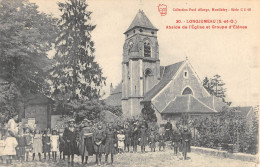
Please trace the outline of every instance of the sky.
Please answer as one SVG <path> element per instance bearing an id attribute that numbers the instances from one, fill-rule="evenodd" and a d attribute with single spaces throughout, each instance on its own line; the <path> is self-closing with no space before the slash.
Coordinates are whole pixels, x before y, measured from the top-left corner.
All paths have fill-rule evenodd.
<path id="1" fill-rule="evenodd" d="M 107 80 L 107 85 L 102 89 L 106 93 L 105 97 L 109 95 L 110 82 L 115 86 L 122 80 L 122 70 L 121 64 L 122 60 L 123 46 L 125 38 L 124 33 L 132 22 L 139 9 L 142 9 L 155 27 L 159 29 L 158 34 L 159 52 L 160 62 L 162 66 L 171 64 L 188 59 L 202 81 L 206 76 L 210 78 L 218 73 L 226 84 L 228 101 L 231 101 L 233 106 L 243 106 L 259 104 L 260 80 L 260 50 L 260 22 L 260 5 L 259 1 L 203 1 L 205 0 L 188 1 L 174 0 L 176 1 L 164 0 L 88 0 L 89 6 L 87 10 L 93 11 L 91 22 L 97 26 L 92 35 L 96 50 L 96 60 L 100 65 Z M 229 29 L 225 30 L 213 29 L 204 30 L 198 29 L 166 29 L 166 25 L 188 25 L 183 21 L 205 19 L 236 20 L 238 25 L 247 26 L 247 29 Z M 60 14 L 56 0 L 29 0 L 39 5 L 39 10 L 48 14 L 52 14 L 58 18 Z M 220 11 L 218 12 L 181 12 L 173 11 L 173 8 L 183 8 L 187 9 L 191 8 L 204 9 L 221 8 L 232 9 L 230 8 L 246 9 L 251 8 L 251 11 L 225 12 Z M 163 4 L 167 5 L 167 16 L 161 16 L 157 8 L 159 4 Z M 182 24 L 177 24 L 175 20 L 181 20 Z M 233 25 L 230 22 L 226 25 Z M 204 24 L 193 24 L 196 25 L 206 25 Z"/>

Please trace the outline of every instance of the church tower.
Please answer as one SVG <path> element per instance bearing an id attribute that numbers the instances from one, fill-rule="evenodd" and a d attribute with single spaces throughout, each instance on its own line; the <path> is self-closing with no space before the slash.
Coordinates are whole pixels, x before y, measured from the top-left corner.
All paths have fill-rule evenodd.
<path id="1" fill-rule="evenodd" d="M 122 76 L 122 108 L 124 116 L 131 116 L 139 114 L 141 111 L 142 107 L 140 103 L 143 99 L 145 93 L 149 91 L 153 86 L 157 84 L 160 79 L 160 71 L 159 48 L 157 38 L 157 33 L 158 29 L 155 27 L 153 25 L 142 10 L 139 10 L 137 14 L 129 27 L 124 34 L 125 34 L 125 42 L 123 48 Z"/>

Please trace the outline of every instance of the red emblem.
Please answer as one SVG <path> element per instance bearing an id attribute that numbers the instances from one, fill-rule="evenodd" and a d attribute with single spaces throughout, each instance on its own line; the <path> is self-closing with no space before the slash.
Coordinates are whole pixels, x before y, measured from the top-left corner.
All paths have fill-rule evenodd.
<path id="1" fill-rule="evenodd" d="M 165 16 L 167 13 L 167 5 L 161 4 L 160 5 L 159 3 L 158 10 L 161 15 L 161 16 Z"/>

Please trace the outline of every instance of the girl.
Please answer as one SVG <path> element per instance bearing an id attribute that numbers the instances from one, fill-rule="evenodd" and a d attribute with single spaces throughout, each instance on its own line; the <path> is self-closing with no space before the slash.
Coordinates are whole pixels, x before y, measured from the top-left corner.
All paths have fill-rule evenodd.
<path id="1" fill-rule="evenodd" d="M 18 135 L 17 138 L 18 146 L 16 147 L 16 151 L 18 159 L 20 162 L 23 162 L 25 157 L 25 148 L 26 144 L 25 137 L 23 131 L 23 129 L 19 129 Z"/>
<path id="2" fill-rule="evenodd" d="M 119 153 L 122 153 L 125 146 L 124 144 L 125 138 L 124 132 L 122 129 L 118 135 L 117 134 L 118 144 L 118 149 Z"/>
<path id="3" fill-rule="evenodd" d="M 30 152 L 32 151 L 32 137 L 33 139 L 31 132 L 30 134 L 30 130 L 28 127 L 25 131 L 25 136 L 24 134 L 26 143 L 25 149 L 26 157 L 26 161 L 28 161 L 29 153 Z"/>
<path id="4" fill-rule="evenodd" d="M 50 150 L 51 146 L 50 143 L 51 145 L 50 140 L 50 135 L 51 137 L 50 132 L 50 130 L 48 129 L 49 130 L 45 130 L 43 135 L 42 138 L 43 147 L 44 159 L 46 159 L 46 153 L 48 153 L 49 161 L 50 159 Z"/>
<path id="5" fill-rule="evenodd" d="M 50 138 L 51 144 L 51 148 L 53 160 L 56 161 L 57 157 L 57 152 L 59 149 L 59 135 L 57 135 L 57 131 L 55 130 L 53 130 L 53 133 Z"/>
<path id="6" fill-rule="evenodd" d="M 125 152 L 127 147 L 127 149 L 128 153 L 129 151 L 129 147 L 131 143 L 131 130 L 128 124 L 127 126 L 126 124 L 124 132 L 125 136 L 124 144 L 125 146 Z"/>
<path id="7" fill-rule="evenodd" d="M 101 123 L 98 123 L 97 128 L 94 133 L 93 135 L 95 136 L 93 136 L 94 140 L 94 149 L 96 156 L 96 161 L 97 165 L 101 165 L 101 160 L 102 154 L 104 151 L 104 147 L 103 142 L 105 138 L 105 136 L 102 125 Z M 112 126 L 111 127 L 112 129 Z"/>
<path id="8" fill-rule="evenodd" d="M 62 157 L 64 161 L 65 159 L 65 157 L 63 153 L 65 145 L 65 142 L 63 138 L 63 133 L 61 130 L 59 133 L 59 146 L 60 156 L 60 160 Z"/>
<path id="9" fill-rule="evenodd" d="M 42 147 L 43 147 L 42 140 L 42 135 L 39 129 L 36 129 L 33 139 L 32 149 L 33 155 L 33 161 L 35 157 L 35 154 L 38 154 L 39 158 L 39 161 L 41 161 L 41 153 L 43 152 Z"/>
<path id="10" fill-rule="evenodd" d="M 144 123 L 141 127 L 141 128 L 139 132 L 139 139 L 141 148 L 141 152 L 144 153 L 145 153 L 145 147 L 147 143 L 147 128 L 146 130 Z"/>
<path id="11" fill-rule="evenodd" d="M 152 127 L 151 132 L 149 138 L 149 142 L 151 150 L 151 152 L 155 152 L 156 142 L 156 135 L 154 127 L 153 129 Z"/>
<path id="12" fill-rule="evenodd" d="M 180 148 L 181 142 L 181 135 L 178 130 L 174 130 L 173 134 L 172 135 L 172 145 L 174 148 L 174 155 L 176 155 L 177 157 L 178 153 L 178 149 Z"/>
<path id="13" fill-rule="evenodd" d="M 12 137 L 10 133 L 8 131 L 6 137 L 5 142 L 5 146 L 3 151 L 6 156 L 7 156 L 6 161 L 7 164 L 12 164 L 12 158 L 16 155 L 16 151 L 15 149 L 18 144 L 16 139 L 14 138 L 16 137 Z"/>

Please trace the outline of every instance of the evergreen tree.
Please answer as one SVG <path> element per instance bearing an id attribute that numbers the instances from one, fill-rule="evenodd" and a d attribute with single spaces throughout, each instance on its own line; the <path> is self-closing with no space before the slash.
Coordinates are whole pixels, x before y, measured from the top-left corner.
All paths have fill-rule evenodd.
<path id="1" fill-rule="evenodd" d="M 217 74 L 213 76 L 213 78 L 208 79 L 206 76 L 203 81 L 203 86 L 209 93 L 210 94 L 215 96 L 221 98 L 223 102 L 227 103 L 229 106 L 231 103 L 232 102 L 227 102 L 226 99 L 226 91 L 225 84 L 221 78 L 221 76 Z"/>
<path id="2" fill-rule="evenodd" d="M 85 0 L 68 0 L 63 3 L 60 2 L 58 3 L 59 9 L 62 13 L 61 17 L 58 22 L 60 32 L 56 41 L 55 45 L 56 53 L 54 58 L 57 62 L 54 67 L 51 71 L 51 79 L 53 86 L 54 90 L 52 95 L 58 100 L 64 104 L 73 103 L 77 104 L 74 101 L 82 101 L 96 99 L 100 98 L 100 91 L 102 87 L 105 83 L 105 79 L 102 75 L 102 71 L 99 65 L 95 60 L 94 51 L 95 53 L 94 43 L 91 39 L 91 33 L 95 28 L 97 26 L 90 24 L 91 16 L 91 12 L 86 10 L 88 6 Z"/>

